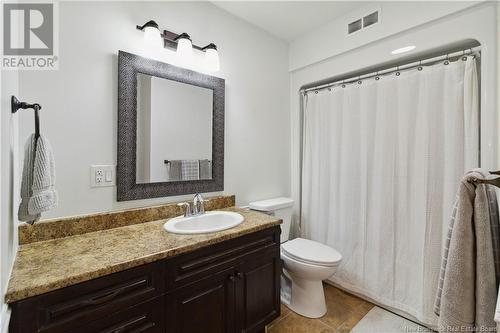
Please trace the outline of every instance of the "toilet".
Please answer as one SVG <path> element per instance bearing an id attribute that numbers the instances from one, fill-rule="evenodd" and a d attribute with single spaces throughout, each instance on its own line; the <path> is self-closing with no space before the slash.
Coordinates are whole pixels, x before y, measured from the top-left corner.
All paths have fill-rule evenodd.
<path id="1" fill-rule="evenodd" d="M 333 248 L 315 241 L 299 238 L 289 240 L 293 202 L 293 199 L 280 197 L 266 200 L 253 202 L 248 205 L 250 209 L 266 213 L 282 219 L 280 240 L 281 244 L 281 258 L 283 262 L 282 291 L 282 302 L 295 312 L 303 316 L 311 318 L 319 318 L 326 314 L 326 305 L 322 281 L 332 276 L 342 259 L 341 254 Z"/>

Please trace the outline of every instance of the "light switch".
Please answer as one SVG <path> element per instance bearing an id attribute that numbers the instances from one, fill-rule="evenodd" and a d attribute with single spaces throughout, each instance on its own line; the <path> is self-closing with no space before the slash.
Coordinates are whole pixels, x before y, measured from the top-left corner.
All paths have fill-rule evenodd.
<path id="1" fill-rule="evenodd" d="M 112 182 L 113 178 L 113 176 L 112 178 L 113 172 L 110 170 L 106 170 L 105 173 L 105 181 L 108 182 Z"/>
<path id="2" fill-rule="evenodd" d="M 115 181 L 115 165 L 91 165 L 90 179 L 91 187 L 101 187 L 114 186 L 116 182 Z"/>

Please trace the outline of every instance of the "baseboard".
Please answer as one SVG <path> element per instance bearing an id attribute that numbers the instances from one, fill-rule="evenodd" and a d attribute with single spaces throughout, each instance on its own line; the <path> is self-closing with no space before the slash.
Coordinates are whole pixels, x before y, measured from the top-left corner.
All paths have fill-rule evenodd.
<path id="1" fill-rule="evenodd" d="M 1 306 L 0 319 L 0 333 L 8 333 L 9 324 L 10 320 L 11 311 L 9 306 L 6 305 L 8 304 L 2 304 Z"/>

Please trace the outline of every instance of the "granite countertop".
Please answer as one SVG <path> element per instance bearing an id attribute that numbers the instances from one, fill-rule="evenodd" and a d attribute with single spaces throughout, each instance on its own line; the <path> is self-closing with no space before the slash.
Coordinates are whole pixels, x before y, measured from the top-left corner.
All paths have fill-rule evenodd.
<path id="1" fill-rule="evenodd" d="M 244 222 L 234 228 L 214 233 L 193 235 L 179 235 L 166 232 L 163 228 L 166 219 L 103 230 L 61 238 L 20 245 L 15 261 L 5 297 L 5 302 L 10 303 L 106 275 L 187 252 L 277 225 L 281 223 L 280 219 L 260 213 L 233 207 L 222 209 L 240 213 L 244 218 Z"/>

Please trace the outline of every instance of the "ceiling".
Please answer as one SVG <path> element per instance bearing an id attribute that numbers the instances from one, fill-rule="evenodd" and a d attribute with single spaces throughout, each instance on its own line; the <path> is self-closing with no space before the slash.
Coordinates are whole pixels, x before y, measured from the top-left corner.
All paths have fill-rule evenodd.
<path id="1" fill-rule="evenodd" d="M 213 4 L 242 19 L 262 29 L 279 38 L 289 42 L 304 34 L 313 30 L 357 8 L 364 6 L 368 2 L 346 1 L 213 1 Z"/>

